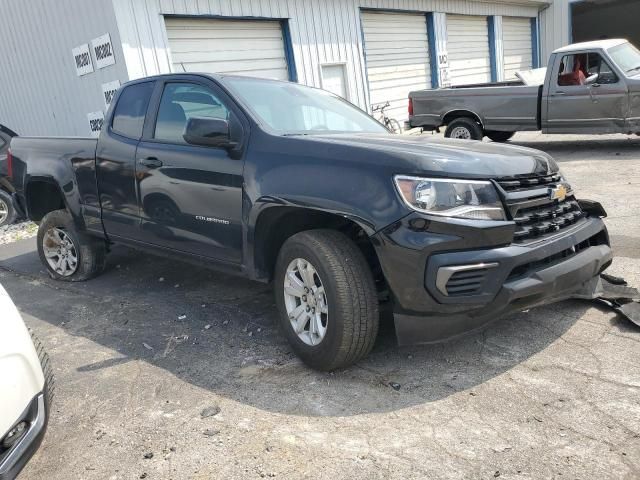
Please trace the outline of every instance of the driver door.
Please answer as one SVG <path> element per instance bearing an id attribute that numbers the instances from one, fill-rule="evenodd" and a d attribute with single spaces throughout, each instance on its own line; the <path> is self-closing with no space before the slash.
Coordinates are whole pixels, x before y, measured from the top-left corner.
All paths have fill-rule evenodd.
<path id="1" fill-rule="evenodd" d="M 626 85 L 598 52 L 585 52 L 566 55 L 562 57 L 560 64 L 554 70 L 547 100 L 546 133 L 616 133 L 624 130 L 625 116 L 628 100 Z"/>
<path id="2" fill-rule="evenodd" d="M 155 118 L 149 124 L 137 149 L 136 176 L 140 210 L 142 235 L 145 242 L 178 251 L 237 264 L 241 262 L 242 242 L 242 219 L 243 159 L 231 158 L 228 150 L 220 147 L 210 147 L 187 144 L 183 136 L 187 122 L 192 117 L 227 120 L 232 126 L 232 140 L 241 144 L 244 133 L 235 106 L 215 84 L 197 80 L 187 81 L 161 81 L 154 95 L 159 104 Z"/>

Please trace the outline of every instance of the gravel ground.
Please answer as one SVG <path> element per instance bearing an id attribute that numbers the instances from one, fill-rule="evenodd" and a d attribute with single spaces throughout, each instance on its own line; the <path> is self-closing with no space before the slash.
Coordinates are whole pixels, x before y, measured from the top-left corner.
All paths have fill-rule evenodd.
<path id="1" fill-rule="evenodd" d="M 21 222 L 10 225 L 0 226 L 0 245 L 4 245 L 10 243 L 20 240 L 31 238 L 36 236 L 38 227 L 34 222 Z"/>
<path id="2" fill-rule="evenodd" d="M 267 478 L 336 480 L 341 479 L 635 479 L 640 476 L 640 329 L 590 302 L 568 301 L 523 312 L 496 322 L 487 331 L 441 345 L 398 348 L 387 318 L 371 355 L 353 368 L 330 375 L 307 370 L 291 352 L 276 327 L 272 292 L 268 287 L 196 267 L 115 247 L 109 256 L 107 272 L 90 282 L 70 284 L 50 281 L 39 262 L 33 238 L 0 246 L 0 280 L 50 353 L 57 378 L 57 392 L 45 441 L 19 479 L 240 479 Z M 640 286 L 640 138 L 549 137 L 518 134 L 513 142 L 542 149 L 554 155 L 581 197 L 601 201 L 609 213 L 607 221 L 616 257 L 609 272 L 623 276 L 633 285 Z"/>

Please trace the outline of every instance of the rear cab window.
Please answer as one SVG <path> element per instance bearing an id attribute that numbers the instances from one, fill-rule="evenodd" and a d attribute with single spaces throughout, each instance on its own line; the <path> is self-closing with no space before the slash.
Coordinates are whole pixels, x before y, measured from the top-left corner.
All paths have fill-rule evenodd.
<path id="1" fill-rule="evenodd" d="M 114 111 L 111 128 L 116 133 L 134 139 L 140 139 L 142 135 L 146 112 L 148 107 L 150 98 L 154 88 L 155 82 L 149 81 L 126 86 L 120 95 Z"/>

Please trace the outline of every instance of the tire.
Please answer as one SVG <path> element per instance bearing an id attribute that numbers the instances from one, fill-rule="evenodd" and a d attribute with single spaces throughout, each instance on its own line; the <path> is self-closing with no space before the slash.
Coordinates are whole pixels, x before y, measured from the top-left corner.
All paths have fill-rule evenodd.
<path id="1" fill-rule="evenodd" d="M 366 356 L 371 350 L 377 336 L 379 321 L 378 299 L 372 273 L 362 253 L 350 239 L 341 233 L 333 230 L 310 230 L 293 235 L 283 245 L 278 256 L 275 271 L 275 294 L 280 326 L 293 349 L 303 362 L 312 368 L 323 371 L 331 371 L 348 367 Z M 288 271 L 298 258 L 309 262 L 315 270 L 325 293 L 324 305 L 327 313 L 324 337 L 315 345 L 307 343 L 295 330 L 289 317 L 285 295 L 285 281 Z M 311 321 L 307 320 L 307 328 L 300 334 L 311 336 Z M 319 300 L 315 305 L 322 305 Z"/>
<path id="2" fill-rule="evenodd" d="M 483 129 L 474 119 L 467 117 L 461 117 L 455 119 L 448 124 L 445 133 L 445 137 L 472 140 L 482 140 L 484 136 Z"/>
<path id="3" fill-rule="evenodd" d="M 53 374 L 53 371 L 49 357 L 44 348 L 44 347 L 38 337 L 30 330 L 32 341 L 38 356 L 44 376 L 45 381 L 44 384 L 44 397 L 47 410 L 49 410 L 54 397 L 55 383 L 55 378 Z"/>
<path id="4" fill-rule="evenodd" d="M 13 206 L 11 196 L 6 192 L 0 189 L 0 227 L 5 225 L 9 225 L 15 222 L 17 214 Z"/>
<path id="5" fill-rule="evenodd" d="M 104 241 L 90 236 L 83 232 L 79 231 L 75 225 L 71 216 L 66 210 L 57 210 L 49 213 L 41 220 L 37 236 L 38 250 L 41 261 L 53 279 L 72 282 L 88 280 L 104 271 L 106 255 L 106 246 Z M 47 254 L 50 254 L 52 250 L 56 250 L 61 245 L 65 247 L 67 254 L 67 271 L 63 273 L 54 269 L 47 258 Z M 51 260 L 55 263 L 61 258 L 58 249 Z M 63 244 L 60 235 L 69 242 Z M 71 258 L 76 258 L 72 266 Z M 54 237 L 59 243 L 53 242 Z"/>
<path id="6" fill-rule="evenodd" d="M 398 134 L 402 134 L 403 130 L 400 123 L 397 120 L 393 119 L 389 119 L 388 122 L 387 126 L 393 133 Z"/>
<path id="7" fill-rule="evenodd" d="M 507 141 L 512 138 L 515 134 L 515 132 L 495 131 L 486 131 L 485 133 L 488 138 L 495 142 L 502 143 Z"/>

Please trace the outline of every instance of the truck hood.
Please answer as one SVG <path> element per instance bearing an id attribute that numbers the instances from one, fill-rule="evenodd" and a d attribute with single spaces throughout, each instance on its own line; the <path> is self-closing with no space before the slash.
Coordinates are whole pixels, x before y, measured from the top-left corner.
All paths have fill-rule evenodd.
<path id="1" fill-rule="evenodd" d="M 311 135 L 303 137 L 314 143 L 319 143 L 331 150 L 331 146 L 340 147 L 338 151 L 348 147 L 354 155 L 350 155 L 350 160 L 361 158 L 368 163 L 383 164 L 394 169 L 397 174 L 421 174 L 428 173 L 439 176 L 452 177 L 485 178 L 544 175 L 557 172 L 559 167 L 550 155 L 540 151 L 523 147 L 475 141 L 436 138 L 429 136 L 392 135 L 387 134 L 333 134 L 329 135 Z M 366 155 L 357 155 L 357 153 L 366 153 Z"/>

